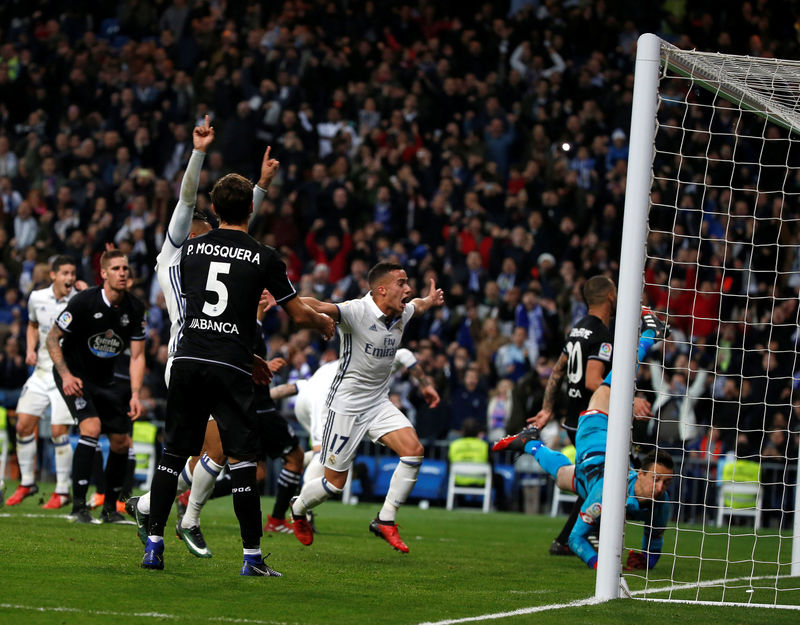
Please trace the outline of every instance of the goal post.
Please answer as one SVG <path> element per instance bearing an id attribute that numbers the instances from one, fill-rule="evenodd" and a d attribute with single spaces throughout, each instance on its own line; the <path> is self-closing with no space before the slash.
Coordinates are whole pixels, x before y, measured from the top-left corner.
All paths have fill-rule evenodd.
<path id="1" fill-rule="evenodd" d="M 800 385 L 793 374 L 800 371 L 798 311 L 800 276 L 800 62 L 679 50 L 651 33 L 639 37 L 636 60 L 613 359 L 614 378 L 611 390 L 595 598 L 605 600 L 626 596 L 667 601 L 800 608 L 800 464 L 793 441 L 800 412 Z M 677 468 L 670 492 L 671 519 L 665 531 L 662 557 L 653 569 L 624 572 L 627 482 L 631 444 L 631 401 L 638 389 L 656 398 L 657 413 L 636 445 L 670 452 Z M 640 310 L 643 300 L 675 330 L 653 357 L 655 364 L 635 377 Z M 629 549 L 640 547 L 642 525 L 627 522 Z"/>

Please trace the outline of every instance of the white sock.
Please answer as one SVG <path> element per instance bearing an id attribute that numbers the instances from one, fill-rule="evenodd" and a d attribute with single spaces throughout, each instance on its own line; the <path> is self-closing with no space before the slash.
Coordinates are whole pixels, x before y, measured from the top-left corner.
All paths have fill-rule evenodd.
<path id="1" fill-rule="evenodd" d="M 309 482 L 313 480 L 324 476 L 324 466 L 320 460 L 319 454 L 315 454 L 313 459 L 310 462 L 305 470 L 303 477 L 303 482 Z"/>
<path id="2" fill-rule="evenodd" d="M 181 527 L 188 528 L 200 525 L 199 517 L 203 507 L 213 491 L 217 479 L 223 467 L 211 460 L 205 453 L 196 465 L 192 478 L 192 486 L 189 498 L 186 512 L 181 522 Z"/>
<path id="3" fill-rule="evenodd" d="M 254 559 L 261 558 L 262 554 L 261 549 L 257 548 L 253 549 L 243 548 L 243 554 L 245 558 Z"/>
<path id="4" fill-rule="evenodd" d="M 163 538 L 162 536 L 152 535 L 148 535 L 148 540 L 154 543 L 156 543 L 163 542 Z"/>
<path id="5" fill-rule="evenodd" d="M 191 457 L 187 459 L 187 460 L 184 468 L 179 475 L 177 487 L 176 491 L 176 495 L 179 495 L 192 488 L 193 474 L 190 464 Z"/>
<path id="6" fill-rule="evenodd" d="M 378 517 L 382 521 L 395 521 L 397 510 L 407 499 L 413 488 L 416 483 L 423 457 L 419 456 L 417 457 L 400 457 L 397 465 L 391 479 L 390 484 L 383 506 L 380 511 Z"/>
<path id="7" fill-rule="evenodd" d="M 35 434 L 23 438 L 17 435 L 17 455 L 20 472 L 20 486 L 32 486 L 35 482 L 35 462 L 37 447 Z"/>
<path id="8" fill-rule="evenodd" d="M 68 495 L 70 491 L 70 486 L 71 482 L 70 477 L 72 465 L 73 454 L 73 450 L 70 444 L 68 435 L 65 434 L 60 436 L 55 436 L 51 438 L 55 448 L 55 467 L 57 483 L 56 484 L 55 492 L 61 495 Z"/>
<path id="9" fill-rule="evenodd" d="M 148 492 L 141 496 L 140 497 L 137 503 L 137 508 L 140 513 L 144 515 L 150 515 L 150 496 L 151 494 L 149 490 Z"/>
<path id="10" fill-rule="evenodd" d="M 303 468 L 305 469 L 311 464 L 315 457 L 318 453 L 311 450 L 304 452 Z"/>
<path id="11" fill-rule="evenodd" d="M 296 499 L 292 508 L 292 512 L 293 516 L 301 516 L 305 515 L 306 511 L 313 508 L 333 496 L 342 494 L 342 489 L 338 488 L 331 484 L 323 477 L 305 483 L 298 498 Z"/>

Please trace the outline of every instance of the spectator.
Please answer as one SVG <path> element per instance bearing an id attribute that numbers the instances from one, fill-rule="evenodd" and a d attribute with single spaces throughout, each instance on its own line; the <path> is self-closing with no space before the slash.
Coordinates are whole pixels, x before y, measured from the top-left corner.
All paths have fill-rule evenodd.
<path id="1" fill-rule="evenodd" d="M 465 371 L 463 383 L 454 388 L 451 393 L 450 402 L 451 400 L 449 427 L 449 439 L 461 436 L 465 420 L 470 418 L 480 423 L 484 423 L 486 418 L 488 403 L 487 391 L 481 386 L 479 373 L 476 367 L 472 366 Z"/>

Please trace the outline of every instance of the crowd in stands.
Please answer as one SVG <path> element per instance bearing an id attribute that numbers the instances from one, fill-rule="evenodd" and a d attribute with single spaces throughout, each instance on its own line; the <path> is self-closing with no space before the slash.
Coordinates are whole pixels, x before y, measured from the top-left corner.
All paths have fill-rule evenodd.
<path id="1" fill-rule="evenodd" d="M 568 327 L 586 312 L 580 289 L 587 277 L 604 272 L 616 279 L 620 249 L 637 35 L 652 31 L 681 47 L 769 57 L 797 58 L 800 48 L 794 16 L 799 2 L 644 2 L 633 0 L 398 1 L 288 0 L 284 2 L 141 0 L 101 3 L 4 2 L 0 14 L 0 386 L 9 409 L 28 373 L 24 361 L 27 295 L 47 282 L 47 262 L 56 252 L 77 259 L 80 279 L 97 283 L 99 255 L 109 242 L 127 253 L 136 278 L 134 291 L 148 306 L 146 398 L 151 418 L 163 417 L 163 377 L 169 322 L 153 269 L 191 148 L 191 128 L 208 113 L 217 135 L 204 167 L 197 206 L 209 208 L 208 192 L 216 180 L 232 170 L 255 180 L 267 145 L 282 165 L 252 225 L 252 235 L 281 251 L 298 292 L 337 302 L 364 294 L 368 268 L 381 259 L 403 263 L 415 290 L 422 291 L 432 275 L 444 289 L 447 303 L 405 331 L 411 347 L 435 377 L 443 402 L 429 410 L 410 384 L 397 384 L 395 397 L 413 416 L 422 442 L 456 436 L 467 418 L 483 423 L 493 438 L 520 428 L 534 412 Z M 770 334 L 767 317 L 797 320 L 797 284 L 781 283 L 781 305 L 738 310 L 746 284 L 721 285 L 722 271 L 668 276 L 656 261 L 647 265 L 648 296 L 655 308 L 686 317 L 723 306 L 725 323 L 676 324 L 686 342 L 669 344 L 664 372 L 641 367 L 644 386 L 664 419 L 635 425 L 642 445 L 661 440 L 699 454 L 722 453 L 738 443 L 730 427 L 740 424 L 739 444 L 771 458 L 796 454 L 800 401 L 791 384 L 771 385 L 769 371 L 792 377 L 794 357 L 769 358 L 771 342 L 797 341 L 793 333 Z M 271 311 L 266 321 L 270 355 L 284 355 L 289 363 L 278 379 L 309 378 L 319 363 L 336 357 L 336 344 L 291 327 L 281 311 Z M 663 287 L 670 280 L 707 287 L 708 298 L 667 302 Z M 649 242 L 661 258 L 688 253 L 655 234 Z M 720 335 L 728 347 L 703 350 L 704 336 Z M 658 214 L 654 228 L 672 232 L 673 215 Z M 686 400 L 670 399 L 667 389 L 689 388 Z M 761 267 L 774 260 L 776 245 L 765 250 Z M 763 397 L 791 407 L 767 410 Z"/>

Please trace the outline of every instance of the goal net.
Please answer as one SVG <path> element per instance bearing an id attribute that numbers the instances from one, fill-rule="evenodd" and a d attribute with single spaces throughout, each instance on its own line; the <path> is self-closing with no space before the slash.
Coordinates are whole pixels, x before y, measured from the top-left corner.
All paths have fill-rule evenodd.
<path id="1" fill-rule="evenodd" d="M 684 51 L 646 34 L 641 40 L 637 59 L 614 360 L 614 372 L 634 367 L 636 337 L 630 332 L 643 302 L 671 326 L 671 336 L 642 363 L 636 376 L 615 375 L 612 389 L 597 594 L 602 599 L 622 595 L 659 600 L 756 605 L 800 609 L 800 517 L 798 511 L 798 431 L 800 427 L 800 359 L 798 355 L 798 295 L 800 287 L 800 62 Z M 644 551 L 642 523 L 623 522 L 627 455 L 632 443 L 634 458 L 654 449 L 669 452 L 676 466 L 669 492 L 671 516 L 665 529 L 661 559 L 651 569 L 624 570 L 629 550 Z M 640 393 L 652 401 L 655 419 L 630 423 L 631 394 Z"/>

